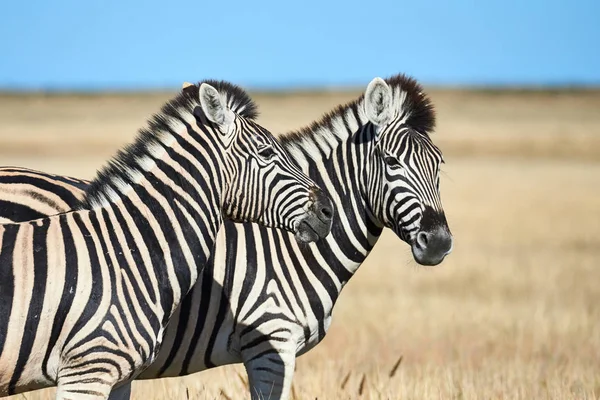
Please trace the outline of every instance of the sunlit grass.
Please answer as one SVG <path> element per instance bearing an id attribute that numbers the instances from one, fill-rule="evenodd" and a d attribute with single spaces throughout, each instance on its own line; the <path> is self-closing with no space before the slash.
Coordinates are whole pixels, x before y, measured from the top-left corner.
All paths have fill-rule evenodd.
<path id="1" fill-rule="evenodd" d="M 293 393 L 295 399 L 600 399 L 600 187 L 600 162 L 583 162 L 575 153 L 557 158 L 539 153 L 536 158 L 512 157 L 509 150 L 495 156 L 468 157 L 457 150 L 447 156 L 442 187 L 444 205 L 455 240 L 454 252 L 444 264 L 430 269 L 416 266 L 406 245 L 387 231 L 366 263 L 348 285 L 334 311 L 332 329 L 322 344 L 298 360 Z M 549 127 L 555 130 L 545 137 L 543 129 L 531 132 L 530 136 L 558 147 L 552 138 L 559 131 L 593 153 L 600 137 L 600 116 L 585 115 L 585 106 L 573 93 L 570 102 L 560 98 L 527 98 L 527 102 L 497 95 L 481 104 L 462 93 L 453 99 L 440 95 L 440 127 L 434 139 L 438 142 L 466 139 L 483 143 L 488 138 L 509 143 L 517 131 L 521 133 L 532 127 Z M 237 399 L 249 396 L 243 367 L 231 366 L 176 379 L 135 382 L 134 399 Z M 265 100 L 265 121 L 282 128 L 295 127 L 296 119 L 285 119 L 305 104 L 300 114 L 314 118 L 327 109 L 325 98 L 312 102 L 291 97 L 275 103 Z M 92 170 L 96 165 L 76 158 L 69 164 L 57 164 L 64 173 Z M 52 390 L 14 397 L 24 399 L 51 399 Z M 55 164 L 43 159 L 36 161 L 49 168 Z M 61 125 L 53 122 L 48 129 L 59 131 Z"/>

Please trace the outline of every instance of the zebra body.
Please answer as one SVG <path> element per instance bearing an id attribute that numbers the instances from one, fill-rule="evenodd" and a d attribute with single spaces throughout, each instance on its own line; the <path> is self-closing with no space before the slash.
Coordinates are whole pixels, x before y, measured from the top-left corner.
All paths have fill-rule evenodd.
<path id="1" fill-rule="evenodd" d="M 332 309 L 342 289 L 371 251 L 385 226 L 393 229 L 399 237 L 411 245 L 416 261 L 426 264 L 438 264 L 451 249 L 451 239 L 439 198 L 439 167 L 441 155 L 428 136 L 434 125 L 433 106 L 415 81 L 402 75 L 384 81 L 375 78 L 361 98 L 337 109 L 306 129 L 284 135 L 281 140 L 296 163 L 330 195 L 336 211 L 331 233 L 326 239 L 309 245 L 298 244 L 289 233 L 248 223 L 225 223 L 217 236 L 215 253 L 193 289 L 173 316 L 157 359 L 140 375 L 141 379 L 184 375 L 225 364 L 243 362 L 247 370 L 253 398 L 289 398 L 296 356 L 308 351 L 323 339 L 331 323 Z M 424 241 L 428 238 L 433 247 L 429 255 Z"/>
<path id="2" fill-rule="evenodd" d="M 12 167 L 1 167 L 0 172 L 0 224 L 15 222 L 23 222 L 70 211 L 77 207 L 85 196 L 85 189 L 89 185 L 88 181 L 30 170 L 26 168 Z"/>
<path id="3" fill-rule="evenodd" d="M 57 384 L 57 399 L 79 398 L 106 399 L 113 388 L 133 378 L 154 361 L 160 347 L 168 320 L 192 286 L 208 260 L 224 216 L 239 221 L 251 221 L 292 231 L 298 240 L 308 242 L 328 234 L 331 214 L 329 201 L 309 178 L 300 172 L 269 133 L 254 122 L 255 106 L 242 90 L 225 82 L 206 82 L 187 89 L 164 107 L 132 146 L 118 155 L 89 186 L 74 211 L 27 222 L 0 225 L 0 394 L 12 394 Z"/>

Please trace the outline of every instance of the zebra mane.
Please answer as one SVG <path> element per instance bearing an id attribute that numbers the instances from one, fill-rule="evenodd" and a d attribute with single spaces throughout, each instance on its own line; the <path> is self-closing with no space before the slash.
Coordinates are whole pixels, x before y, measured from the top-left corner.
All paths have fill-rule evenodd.
<path id="1" fill-rule="evenodd" d="M 180 134 L 193 114 L 196 107 L 200 107 L 199 90 L 201 84 L 206 83 L 214 87 L 220 94 L 229 108 L 235 113 L 247 119 L 254 120 L 258 117 L 258 109 L 256 104 L 244 90 L 238 86 L 225 81 L 205 80 L 193 85 L 187 86 L 175 97 L 162 106 L 161 110 L 150 118 L 145 128 L 140 129 L 135 140 L 123 148 L 98 171 L 96 176 L 90 183 L 77 209 L 86 209 L 104 205 L 116 192 L 129 185 L 144 172 L 144 168 L 140 164 L 145 161 L 151 164 L 157 153 L 164 149 L 165 136 L 171 135 L 176 136 Z"/>
<path id="2" fill-rule="evenodd" d="M 422 86 L 413 78 L 403 74 L 399 74 L 384 80 L 392 90 L 393 94 L 392 99 L 392 107 L 396 109 L 399 116 L 403 116 L 406 124 L 419 133 L 429 135 L 435 127 L 435 112 L 433 104 L 423 90 Z M 342 128 L 346 122 L 345 117 L 349 110 L 353 111 L 358 119 L 364 120 L 366 117 L 362 108 L 364 97 L 364 92 L 359 98 L 343 105 L 339 105 L 332 111 L 326 114 L 319 120 L 304 128 L 281 135 L 279 139 L 286 149 L 293 148 L 297 144 L 307 139 L 319 140 L 319 136 L 341 123 Z"/>

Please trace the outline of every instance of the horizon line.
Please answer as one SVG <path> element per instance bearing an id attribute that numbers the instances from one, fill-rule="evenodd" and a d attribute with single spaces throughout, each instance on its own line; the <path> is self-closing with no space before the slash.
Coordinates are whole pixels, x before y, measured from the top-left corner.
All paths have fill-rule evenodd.
<path id="1" fill-rule="evenodd" d="M 141 85 L 131 84 L 129 85 L 45 85 L 35 86 L 13 85 L 0 85 L 0 95 L 9 95 L 46 94 L 50 95 L 71 94 L 125 94 L 166 93 L 176 91 L 181 88 L 181 84 L 175 85 Z M 423 83 L 423 87 L 429 90 L 453 90 L 502 92 L 519 91 L 533 92 L 556 91 L 593 91 L 600 90 L 600 81 L 598 82 L 559 82 L 537 83 L 473 83 L 463 84 L 457 83 Z M 270 85 L 239 85 L 246 90 L 255 93 L 289 93 L 344 92 L 363 91 L 366 86 L 354 84 L 318 85 L 280 85 L 276 84 Z"/>

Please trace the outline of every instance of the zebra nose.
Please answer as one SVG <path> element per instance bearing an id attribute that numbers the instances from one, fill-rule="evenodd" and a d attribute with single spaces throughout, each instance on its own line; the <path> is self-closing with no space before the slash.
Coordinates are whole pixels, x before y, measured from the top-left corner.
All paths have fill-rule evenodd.
<path id="1" fill-rule="evenodd" d="M 311 192 L 310 204 L 306 212 L 300 219 L 296 229 L 296 239 L 300 242 L 307 243 L 319 240 L 324 238 L 330 233 L 334 214 L 334 209 L 331 200 L 319 188 L 313 188 Z"/>
<path id="2" fill-rule="evenodd" d="M 452 235 L 445 229 L 439 227 L 431 231 L 420 231 L 417 235 L 412 250 L 416 261 L 424 265 L 437 265 L 452 251 L 453 241 Z"/>
<path id="3" fill-rule="evenodd" d="M 427 232 L 419 232 L 417 235 L 417 244 L 422 248 L 426 248 L 428 244 L 429 241 L 429 237 L 431 234 Z"/>
<path id="4" fill-rule="evenodd" d="M 314 205 L 314 211 L 318 218 L 322 221 L 327 224 L 331 223 L 334 214 L 332 204 L 330 199 L 321 191 L 319 191 L 316 197 Z"/>

